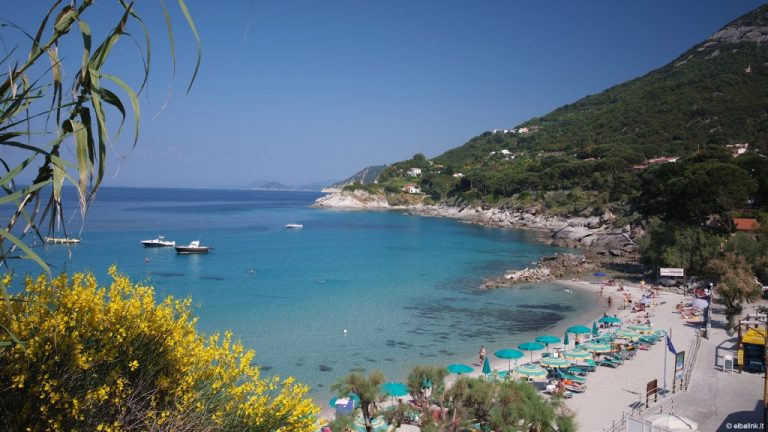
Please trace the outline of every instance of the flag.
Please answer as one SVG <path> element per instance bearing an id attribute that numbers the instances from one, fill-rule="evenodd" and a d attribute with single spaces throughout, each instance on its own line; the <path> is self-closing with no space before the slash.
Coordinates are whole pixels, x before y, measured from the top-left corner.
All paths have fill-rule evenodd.
<path id="1" fill-rule="evenodd" d="M 677 354 L 675 349 L 669 336 L 666 336 L 666 342 L 668 350 L 673 354 Z"/>

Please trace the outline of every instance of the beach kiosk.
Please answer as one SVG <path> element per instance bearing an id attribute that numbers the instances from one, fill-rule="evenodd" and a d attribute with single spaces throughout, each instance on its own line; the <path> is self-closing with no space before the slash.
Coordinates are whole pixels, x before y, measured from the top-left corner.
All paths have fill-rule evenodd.
<path id="1" fill-rule="evenodd" d="M 748 316 L 745 320 L 741 321 L 738 326 L 738 341 L 737 362 L 740 372 L 746 371 L 761 373 L 765 372 L 766 338 L 766 328 L 768 324 L 763 316 L 762 319 Z"/>

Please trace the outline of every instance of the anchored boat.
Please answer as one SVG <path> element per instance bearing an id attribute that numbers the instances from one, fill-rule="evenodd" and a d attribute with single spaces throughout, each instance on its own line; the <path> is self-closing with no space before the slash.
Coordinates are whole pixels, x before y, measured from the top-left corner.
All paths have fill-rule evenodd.
<path id="1" fill-rule="evenodd" d="M 178 254 L 197 254 L 208 253 L 210 248 L 207 246 L 201 246 L 199 241 L 192 241 L 189 245 L 181 246 L 175 246 L 175 249 Z"/>

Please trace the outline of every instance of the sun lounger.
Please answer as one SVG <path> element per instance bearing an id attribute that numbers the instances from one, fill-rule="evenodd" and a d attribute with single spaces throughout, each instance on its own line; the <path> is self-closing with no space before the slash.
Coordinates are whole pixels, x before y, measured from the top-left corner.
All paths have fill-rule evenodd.
<path id="1" fill-rule="evenodd" d="M 582 393 L 587 390 L 586 389 L 586 384 L 573 383 L 569 384 L 565 384 L 566 391 L 570 391 L 576 393 Z"/>
<path id="2" fill-rule="evenodd" d="M 599 365 L 613 368 L 617 368 L 621 364 L 614 361 L 610 358 L 606 357 L 599 361 Z"/>
<path id="3" fill-rule="evenodd" d="M 563 371 L 557 371 L 555 374 L 561 379 L 567 379 L 578 383 L 582 383 L 586 382 L 586 378 L 577 376 Z"/>
<path id="4" fill-rule="evenodd" d="M 573 375 L 580 376 L 582 377 L 587 375 L 587 370 L 583 369 L 576 365 L 572 365 L 566 369 L 567 373 L 569 373 Z"/>

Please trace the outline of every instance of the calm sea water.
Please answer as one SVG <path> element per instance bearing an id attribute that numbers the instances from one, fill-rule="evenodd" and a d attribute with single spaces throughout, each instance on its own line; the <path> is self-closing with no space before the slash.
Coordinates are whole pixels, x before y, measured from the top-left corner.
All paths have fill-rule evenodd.
<path id="1" fill-rule="evenodd" d="M 106 269 L 113 263 L 135 280 L 149 280 L 161 295 L 190 296 L 197 307 L 200 330 L 209 333 L 230 329 L 249 347 L 256 350 L 257 361 L 268 374 L 292 375 L 312 387 L 312 396 L 327 401 L 329 384 L 351 371 L 383 370 L 389 380 L 402 380 L 413 365 L 473 361 L 481 343 L 491 352 L 520 343 L 574 318 L 595 306 L 595 296 L 546 284 L 488 291 L 477 289 L 484 278 L 497 275 L 509 268 L 521 268 L 557 250 L 541 244 L 531 232 L 480 227 L 445 219 L 415 217 L 393 212 L 320 210 L 307 208 L 321 194 L 298 192 L 104 188 L 95 201 L 79 234 L 81 223 L 74 206 L 68 228 L 83 240 L 73 247 L 49 245 L 38 249 L 57 271 L 91 270 L 106 282 Z M 140 240 L 155 238 L 160 233 L 182 245 L 194 239 L 215 248 L 209 255 L 177 255 L 172 248 L 152 249 L 142 248 Z M 302 223 L 304 230 L 285 230 L 285 223 Z M 15 265 L 17 273 L 36 270 L 24 263 Z"/>

